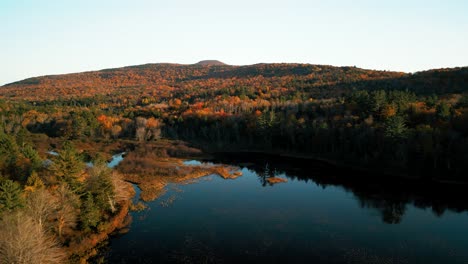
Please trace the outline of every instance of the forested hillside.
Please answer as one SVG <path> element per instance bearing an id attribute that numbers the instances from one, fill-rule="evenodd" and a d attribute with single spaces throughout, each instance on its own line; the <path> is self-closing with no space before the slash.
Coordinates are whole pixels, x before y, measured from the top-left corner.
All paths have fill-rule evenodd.
<path id="1" fill-rule="evenodd" d="M 306 98 L 325 98 L 341 96 L 357 89 L 373 90 L 378 89 L 407 90 L 426 95 L 463 92 L 467 85 L 468 68 L 445 69 L 409 74 L 394 72 L 365 70 L 353 67 L 337 67 L 322 65 L 296 64 L 261 64 L 246 66 L 231 66 L 218 63 L 211 64 L 207 61 L 191 65 L 167 64 L 150 64 L 82 73 L 36 77 L 5 85 L 0 90 L 0 97 L 7 98 L 40 101 L 59 99 L 74 99 L 95 97 L 96 95 L 111 96 L 117 100 L 130 100 L 134 101 L 146 97 L 155 97 L 159 100 L 204 98 L 218 95 L 245 96 L 251 98 L 263 97 L 266 93 L 266 99 L 274 98 L 285 100 L 297 97 Z"/>
<path id="2" fill-rule="evenodd" d="M 254 151 L 279 152 L 310 156 L 364 168 L 374 168 L 391 173 L 447 180 L 465 180 L 468 126 L 468 68 L 441 69 L 411 74 L 394 72 L 365 70 L 354 67 L 340 67 L 304 64 L 261 64 L 246 66 L 229 66 L 216 61 L 204 61 L 191 65 L 167 64 L 151 64 L 90 72 L 31 78 L 0 87 L 0 104 L 1 126 L 4 133 L 26 133 L 45 134 L 49 137 L 83 141 L 100 140 L 135 139 L 141 141 L 156 140 L 162 137 L 185 140 L 211 151 Z"/>
<path id="3" fill-rule="evenodd" d="M 4 86 L 0 91 L 0 97 L 31 100 L 42 100 L 80 98 L 93 97 L 97 95 L 111 96 L 118 99 L 125 99 L 134 101 L 146 96 L 165 100 L 178 97 L 191 98 L 204 98 L 219 95 L 232 95 L 254 97 L 261 97 L 260 93 L 267 89 L 270 95 L 282 100 L 297 96 L 307 96 L 322 97 L 340 95 L 344 90 L 363 85 L 355 83 L 374 80 L 391 79 L 402 77 L 403 73 L 372 71 L 349 67 L 340 68 L 329 66 L 294 64 L 261 64 L 249 66 L 208 65 L 202 64 L 188 65 L 166 64 L 149 64 L 143 65 L 91 72 L 31 78 Z"/>
<path id="4" fill-rule="evenodd" d="M 206 61 L 194 65 L 152 64 L 91 72 L 31 78 L 0 87 L 0 224 L 0 234 L 8 239 L 0 240 L 0 247 L 11 252 L 0 256 L 22 256 L 23 243 L 42 254 L 26 254 L 49 263 L 62 263 L 66 258 L 77 261 L 93 253 L 88 251 L 123 222 L 129 207 L 130 188 L 107 168 L 102 155 L 109 155 L 108 151 L 124 150 L 119 145 L 143 148 L 144 157 L 129 153 L 125 172 L 145 171 L 143 183 L 151 180 L 148 171 L 157 176 L 166 177 L 176 173 L 176 168 L 159 168 L 154 161 L 179 154 L 190 147 L 175 148 L 160 139 L 183 140 L 208 152 L 260 152 L 319 159 L 341 166 L 375 172 L 376 177 L 387 175 L 414 179 L 422 182 L 459 184 L 468 182 L 468 68 L 434 70 L 412 74 L 365 70 L 357 68 L 298 64 L 262 64 L 247 66 L 228 66 L 218 62 Z M 164 145 L 151 152 L 151 145 L 160 141 Z M 14 228 L 29 230 L 20 237 Z M 86 168 L 84 161 L 93 161 L 94 166 Z M 19 241 L 17 245 L 8 241 Z"/>

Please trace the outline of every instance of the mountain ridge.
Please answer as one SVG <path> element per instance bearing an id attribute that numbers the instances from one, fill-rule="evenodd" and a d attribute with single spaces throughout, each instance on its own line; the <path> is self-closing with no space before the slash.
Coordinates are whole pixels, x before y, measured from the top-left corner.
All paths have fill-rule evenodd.
<path id="1" fill-rule="evenodd" d="M 220 89 L 229 89 L 233 95 L 243 93 L 236 90 L 247 88 L 256 90 L 271 89 L 281 94 L 295 93 L 302 91 L 315 98 L 322 98 L 342 96 L 356 89 L 388 89 L 407 90 L 425 94 L 442 94 L 450 92 L 462 93 L 468 90 L 468 67 L 434 69 L 415 73 L 370 70 L 349 66 L 337 66 L 296 63 L 263 63 L 239 66 L 220 64 L 211 64 L 213 60 L 199 62 L 195 64 L 151 63 L 83 72 L 33 77 L 0 86 L 0 98 L 8 98 L 16 100 L 44 101 L 56 99 L 92 97 L 98 95 L 124 95 L 129 97 L 144 96 L 162 96 L 168 98 L 176 93 L 184 93 L 189 90 L 203 88 L 211 94 L 218 94 Z"/>
<path id="2" fill-rule="evenodd" d="M 119 67 L 106 68 L 102 69 L 85 71 L 57 74 L 49 74 L 29 77 L 24 79 L 4 84 L 0 87 L 13 86 L 11 85 L 21 84 L 22 82 L 34 79 L 49 78 L 64 77 L 68 76 L 90 74 L 124 70 L 137 69 L 165 67 L 182 67 L 188 68 L 202 66 L 202 67 L 217 66 L 222 66 L 228 68 L 249 69 L 258 67 L 263 66 L 271 67 L 284 66 L 295 66 L 299 67 L 303 66 L 305 67 L 309 66 L 320 67 L 341 68 L 344 69 L 353 68 L 373 72 L 389 72 L 407 74 L 404 72 L 395 71 L 379 70 L 374 70 L 370 69 L 358 68 L 354 66 L 336 66 L 323 64 L 295 63 L 258 63 L 247 65 L 231 65 L 215 60 L 203 60 L 193 64 L 165 63 L 148 63 L 135 65 L 131 65 Z M 211 62 L 219 62 L 219 64 L 211 64 Z"/>

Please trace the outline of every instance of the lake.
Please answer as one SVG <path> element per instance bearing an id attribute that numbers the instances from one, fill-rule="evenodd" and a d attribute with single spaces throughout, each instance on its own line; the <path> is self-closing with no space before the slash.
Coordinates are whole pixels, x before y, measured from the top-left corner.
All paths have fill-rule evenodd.
<path id="1" fill-rule="evenodd" d="M 226 180 L 214 175 L 208 176 L 190 184 L 171 184 L 164 196 L 147 204 L 149 208 L 145 212 L 131 212 L 133 219 L 128 233 L 114 236 L 103 250 L 105 260 L 109 263 L 321 263 L 468 263 L 468 221 L 466 187 L 440 187 L 427 184 L 387 181 L 370 174 L 357 173 L 331 167 L 325 164 L 310 161 L 247 154 L 243 155 L 222 155 L 215 161 L 240 166 L 243 176 L 233 180 Z M 288 182 L 271 185 L 265 180 L 272 176 L 284 178 Z M 191 161 L 187 164 L 199 165 L 199 161 Z"/>

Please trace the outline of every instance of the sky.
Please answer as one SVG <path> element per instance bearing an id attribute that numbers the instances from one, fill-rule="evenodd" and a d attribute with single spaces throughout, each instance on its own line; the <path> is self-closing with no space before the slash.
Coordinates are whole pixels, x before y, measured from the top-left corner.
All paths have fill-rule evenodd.
<path id="1" fill-rule="evenodd" d="M 232 65 L 279 62 L 290 62 L 347 66 L 356 66 L 361 68 L 413 72 L 436 68 L 468 66 L 468 0 L 288 0 L 284 1 L 268 0 L 237 0 L 233 1 L 211 0 L 74 0 L 0 0 L 0 85 L 35 76 L 76 72 L 149 63 L 167 62 L 189 64 L 208 59 L 216 59 Z"/>

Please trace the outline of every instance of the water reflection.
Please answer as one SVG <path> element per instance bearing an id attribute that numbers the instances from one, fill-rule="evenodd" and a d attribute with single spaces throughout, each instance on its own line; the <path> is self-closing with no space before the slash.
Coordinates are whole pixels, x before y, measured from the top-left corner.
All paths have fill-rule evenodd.
<path id="1" fill-rule="evenodd" d="M 157 200 L 148 203 L 149 209 L 143 212 L 131 212 L 134 219 L 127 234 L 111 239 L 108 248 L 102 251 L 102 257 L 110 263 L 311 263 L 468 263 L 468 230 L 468 215 L 456 213 L 466 211 L 466 195 L 461 188 L 449 188 L 404 182 L 381 181 L 382 176 L 358 174 L 334 168 L 321 163 L 263 156 L 250 155 L 246 156 L 220 156 L 214 161 L 242 167 L 243 176 L 233 180 L 226 180 L 212 175 L 202 179 L 197 183 L 185 185 L 168 185 L 166 194 Z M 288 182 L 271 186 L 267 180 L 272 177 L 288 178 Z M 200 164 L 196 160 L 186 164 Z"/>
<path id="2" fill-rule="evenodd" d="M 382 221 L 389 224 L 398 224 L 402 222 L 409 204 L 421 209 L 431 209 L 434 215 L 441 217 L 448 211 L 459 213 L 468 211 L 466 185 L 444 185 L 435 183 L 403 181 L 399 181 L 385 176 L 336 168 L 325 163 L 302 159 L 280 157 L 261 154 L 225 154 L 221 153 L 217 155 L 217 162 L 227 163 L 247 168 L 257 173 L 261 186 L 268 186 L 267 178 L 283 175 L 290 180 L 294 180 L 307 182 L 311 181 L 324 189 L 331 186 L 340 187 L 354 195 L 361 208 L 372 209 L 380 213 Z"/>

